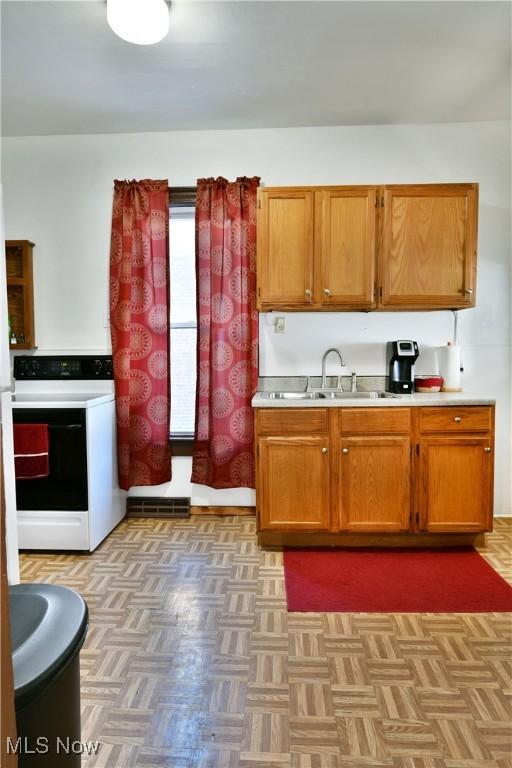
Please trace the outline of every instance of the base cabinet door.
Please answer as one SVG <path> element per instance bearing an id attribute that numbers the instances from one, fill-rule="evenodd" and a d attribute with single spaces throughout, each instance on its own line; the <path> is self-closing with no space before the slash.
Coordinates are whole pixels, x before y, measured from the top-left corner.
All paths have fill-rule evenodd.
<path id="1" fill-rule="evenodd" d="M 277 437 L 261 437 L 258 442 L 258 489 L 257 500 L 260 530 L 328 530 L 330 526 L 329 501 L 330 495 L 330 479 L 328 437 L 293 436 Z"/>
<path id="2" fill-rule="evenodd" d="M 492 493 L 493 459 L 490 438 L 480 436 L 461 436 L 459 437 L 438 437 L 424 438 L 420 444 L 420 459 L 419 496 L 421 529 L 430 532 L 471 532 L 492 530 Z"/>
<path id="3" fill-rule="evenodd" d="M 404 436 L 378 437 L 349 437 L 341 440 L 341 470 L 340 477 L 341 489 L 341 526 L 343 530 L 366 532 L 392 532 L 408 530 L 410 522 L 410 439 Z"/>

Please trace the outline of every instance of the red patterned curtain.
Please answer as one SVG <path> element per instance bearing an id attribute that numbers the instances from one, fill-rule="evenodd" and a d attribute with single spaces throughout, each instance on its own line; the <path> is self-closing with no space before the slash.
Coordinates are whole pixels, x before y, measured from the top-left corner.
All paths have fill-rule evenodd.
<path id="1" fill-rule="evenodd" d="M 198 180 L 196 203 L 196 239 L 198 330 L 198 382 L 196 400 L 196 422 L 191 481 L 215 488 L 254 487 L 253 417 L 251 400 L 257 386 L 258 370 L 258 314 L 256 310 L 256 195 L 259 179 L 242 177 L 231 183 L 222 178 Z"/>
<path id="2" fill-rule="evenodd" d="M 112 222 L 110 269 L 110 318 L 116 399 L 119 486 L 127 491 L 133 485 L 150 486 L 171 480 L 171 466 L 169 440 L 170 395 L 169 384 L 169 282 L 168 233 L 169 211 L 168 181 L 115 181 Z"/>

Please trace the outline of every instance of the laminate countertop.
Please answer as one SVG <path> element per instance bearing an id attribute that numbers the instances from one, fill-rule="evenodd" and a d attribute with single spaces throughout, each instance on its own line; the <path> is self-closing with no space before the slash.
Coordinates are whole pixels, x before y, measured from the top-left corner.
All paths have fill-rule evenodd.
<path id="1" fill-rule="evenodd" d="M 311 399 L 298 397 L 296 392 L 293 399 L 279 399 L 275 397 L 275 393 L 268 391 L 257 391 L 252 400 L 252 407 L 257 408 L 317 408 L 334 407 L 338 408 L 363 407 L 373 408 L 380 407 L 471 406 L 490 406 L 495 404 L 496 400 L 462 392 L 417 393 L 378 398 L 364 397 L 364 391 L 361 397 L 334 398 L 328 397 L 323 397 Z"/>

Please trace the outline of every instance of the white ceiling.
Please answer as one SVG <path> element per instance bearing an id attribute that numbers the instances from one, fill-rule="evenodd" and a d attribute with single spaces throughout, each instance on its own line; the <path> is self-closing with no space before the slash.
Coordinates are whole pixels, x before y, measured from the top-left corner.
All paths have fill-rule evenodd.
<path id="1" fill-rule="evenodd" d="M 164 42 L 148 47 L 133 46 L 118 39 L 107 26 L 105 2 L 2 0 L 2 111 L 3 135 L 30 135 L 275 127 L 473 121 L 510 119 L 511 40 L 510 42 L 510 2 L 319 2 L 264 2 L 202 2 L 174 0 L 171 9 L 171 30 Z"/>

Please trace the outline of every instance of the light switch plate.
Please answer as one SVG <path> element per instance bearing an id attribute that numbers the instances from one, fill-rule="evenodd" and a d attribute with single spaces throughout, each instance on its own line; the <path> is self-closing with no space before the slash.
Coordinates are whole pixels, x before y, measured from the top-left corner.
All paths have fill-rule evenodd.
<path id="1" fill-rule="evenodd" d="M 286 331 L 286 318 L 282 316 L 279 316 L 275 318 L 274 323 L 274 332 L 277 334 L 284 334 Z"/>

